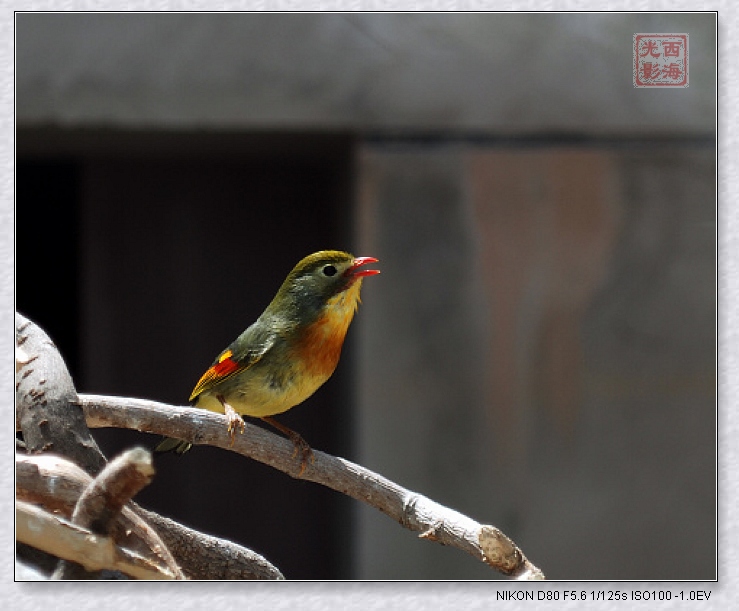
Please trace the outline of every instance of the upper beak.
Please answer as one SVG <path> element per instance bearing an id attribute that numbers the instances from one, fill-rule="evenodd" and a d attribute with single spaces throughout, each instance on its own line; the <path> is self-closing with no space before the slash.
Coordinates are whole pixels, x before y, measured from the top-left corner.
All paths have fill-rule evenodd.
<path id="1" fill-rule="evenodd" d="M 345 271 L 343 275 L 348 277 L 357 278 L 379 274 L 380 270 L 368 269 L 360 270 L 358 268 L 364 265 L 378 262 L 378 259 L 371 257 L 356 257 L 351 266 Z"/>

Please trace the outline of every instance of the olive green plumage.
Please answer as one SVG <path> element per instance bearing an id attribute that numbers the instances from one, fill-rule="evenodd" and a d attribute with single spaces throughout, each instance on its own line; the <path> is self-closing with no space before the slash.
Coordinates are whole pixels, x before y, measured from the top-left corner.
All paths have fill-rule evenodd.
<path id="1" fill-rule="evenodd" d="M 308 398 L 331 376 L 338 362 L 345 335 L 358 305 L 362 278 L 380 272 L 358 268 L 377 259 L 369 257 L 356 258 L 345 251 L 319 251 L 301 260 L 288 275 L 272 300 L 258 319 L 221 353 L 197 383 L 189 399 L 195 406 L 230 415 L 230 411 L 267 420 L 287 434 L 288 430 L 269 417 L 284 412 Z M 154 449 L 158 452 L 174 451 L 180 455 L 192 446 L 188 441 L 165 438 Z"/>

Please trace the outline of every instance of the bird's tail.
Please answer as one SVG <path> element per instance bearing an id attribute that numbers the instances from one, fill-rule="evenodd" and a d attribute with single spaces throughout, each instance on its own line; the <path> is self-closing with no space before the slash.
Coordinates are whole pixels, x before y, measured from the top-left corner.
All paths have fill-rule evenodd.
<path id="1" fill-rule="evenodd" d="M 188 451 L 192 447 L 192 443 L 180 439 L 174 438 L 163 437 L 161 441 L 155 446 L 154 451 L 156 453 L 163 453 L 173 451 L 177 454 L 181 455 Z"/>

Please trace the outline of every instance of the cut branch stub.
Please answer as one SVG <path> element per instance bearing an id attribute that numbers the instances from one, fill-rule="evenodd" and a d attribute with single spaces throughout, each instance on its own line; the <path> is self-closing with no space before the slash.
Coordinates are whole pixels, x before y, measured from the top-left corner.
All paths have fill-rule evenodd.
<path id="1" fill-rule="evenodd" d="M 149 484 L 154 474 L 151 453 L 146 449 L 138 447 L 126 451 L 111 461 L 84 490 L 77 501 L 71 520 L 73 525 L 88 529 L 95 534 L 108 536 L 125 505 L 144 487 Z M 52 578 L 57 579 L 88 579 L 96 576 L 77 563 L 61 559 Z M 176 576 L 183 577 L 178 568 Z"/>
<path id="2" fill-rule="evenodd" d="M 45 332 L 25 317 L 16 312 L 16 411 L 17 427 L 22 431 L 27 453 L 34 454 L 49 451 L 65 456 L 80 466 L 93 476 L 102 469 L 106 461 L 90 433 L 82 409 L 78 404 L 78 396 L 65 363 L 54 344 Z"/>

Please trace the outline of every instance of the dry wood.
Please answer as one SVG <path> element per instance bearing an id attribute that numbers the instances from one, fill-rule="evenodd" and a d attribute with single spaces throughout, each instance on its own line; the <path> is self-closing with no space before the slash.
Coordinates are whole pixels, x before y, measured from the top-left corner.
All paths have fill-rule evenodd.
<path id="1" fill-rule="evenodd" d="M 56 347 L 43 330 L 16 312 L 16 429 L 23 433 L 23 441 L 16 440 L 17 497 L 41 504 L 69 518 L 79 497 L 90 482 L 90 475 L 95 475 L 105 466 L 106 460 L 93 440 L 78 401 L 76 391 L 66 366 Z M 181 567 L 187 577 L 194 579 L 283 579 L 281 572 L 261 556 L 236 544 L 194 531 L 166 518 L 144 510 L 131 501 L 125 506 L 119 519 L 114 522 L 114 537 L 117 542 L 145 557 L 163 559 L 172 574 L 178 575 Z M 50 572 L 57 559 L 20 541 L 17 545 L 18 557 L 45 572 Z M 50 453 L 68 457 L 77 464 L 72 464 Z M 25 451 L 37 457 L 38 463 L 24 456 Z"/>
<path id="2" fill-rule="evenodd" d="M 410 530 L 419 532 L 422 538 L 461 549 L 503 573 L 517 579 L 544 579 L 543 573 L 529 561 L 518 547 L 496 527 L 479 523 L 422 495 L 412 492 L 377 474 L 349 461 L 314 450 L 315 462 L 309 462 L 301 475 L 301 459 L 293 456 L 294 448 L 291 442 L 247 422 L 244 434 L 238 435 L 233 446 L 227 431 L 227 422 L 224 416 L 201 409 L 174 406 L 146 400 L 93 395 L 79 395 L 90 427 L 120 427 L 181 438 L 195 444 L 209 444 L 244 455 L 269 465 L 294 477 L 319 483 L 370 505 L 386 514 Z"/>
<path id="3" fill-rule="evenodd" d="M 293 457 L 293 443 L 249 423 L 232 447 L 224 416 L 193 408 L 177 407 L 146 400 L 77 394 L 61 357 L 44 332 L 17 313 L 16 318 L 16 428 L 22 431 L 28 453 L 55 451 L 69 457 L 93 476 L 105 466 L 105 459 L 92 439 L 88 427 L 119 427 L 181 438 L 196 444 L 209 444 L 253 458 L 295 477 L 319 483 L 373 506 L 423 538 L 461 549 L 503 573 L 517 579 L 544 579 L 543 575 L 505 534 L 493 526 L 482 524 L 346 460 L 317 451 L 302 474 L 300 458 Z M 114 533 L 135 544 L 132 548 L 152 561 L 151 555 L 178 559 L 169 563 L 171 574 L 177 575 L 177 562 L 188 577 L 206 579 L 281 579 L 280 572 L 260 556 L 235 544 L 198 533 L 129 502 L 123 509 L 120 518 L 114 522 Z M 39 477 L 41 469 L 17 456 L 17 497 L 43 497 L 52 510 L 63 506 L 68 516 L 91 478 L 68 477 L 60 486 L 58 472 L 47 478 Z M 157 537 L 149 524 L 153 524 L 161 538 Z"/>
<path id="4" fill-rule="evenodd" d="M 79 500 L 93 484 L 94 480 L 80 468 L 70 461 L 62 457 L 48 454 L 35 456 L 26 456 L 20 455 L 16 457 L 16 499 L 42 506 L 46 511 L 54 513 L 67 520 L 72 520 L 75 509 L 79 504 Z M 109 533 L 119 546 L 123 546 L 139 556 L 147 558 L 150 562 L 165 565 L 168 572 L 175 576 L 180 576 L 180 570 L 171 554 L 158 535 L 143 519 L 136 514 L 134 503 L 127 503 L 121 510 L 109 529 Z"/>
<path id="5" fill-rule="evenodd" d="M 54 344 L 44 331 L 20 314 L 16 313 L 16 428 L 22 430 L 27 453 L 53 452 L 68 457 L 91 475 L 98 473 L 106 463 L 105 459 L 91 435 L 82 412 L 77 403 L 77 393 L 65 363 Z"/>
<path id="6" fill-rule="evenodd" d="M 117 518 L 126 504 L 144 487 L 149 484 L 154 474 L 151 453 L 143 448 L 134 448 L 126 451 L 112 460 L 84 490 L 77 502 L 71 520 L 72 524 L 86 529 L 97 535 L 109 536 Z M 59 563 L 52 577 L 54 579 L 88 579 L 96 577 L 80 565 L 63 559 Z M 174 562 L 171 567 L 175 576 L 179 578 L 185 578 Z"/>
<path id="7" fill-rule="evenodd" d="M 188 579 L 283 579 L 282 574 L 262 556 L 231 542 L 197 532 L 130 502 L 124 508 L 114 526 L 113 537 L 117 542 L 141 556 L 166 563 L 173 574 L 178 563 Z M 39 505 L 69 520 L 80 495 L 91 482 L 90 476 L 69 461 L 53 455 L 24 456 L 16 456 L 16 498 Z M 172 556 L 177 558 L 176 564 Z"/>
<path id="8" fill-rule="evenodd" d="M 117 570 L 130 576 L 141 579 L 172 579 L 173 575 L 163 568 L 119 546 L 109 537 L 97 535 L 79 526 L 72 524 L 33 505 L 20 501 L 16 501 L 16 536 L 18 540 L 53 555 L 83 566 L 89 572 L 106 569 Z"/>

